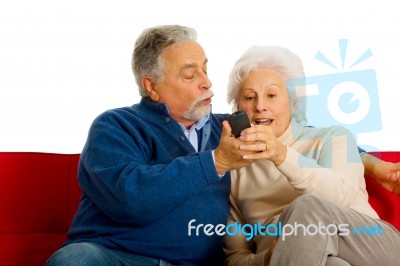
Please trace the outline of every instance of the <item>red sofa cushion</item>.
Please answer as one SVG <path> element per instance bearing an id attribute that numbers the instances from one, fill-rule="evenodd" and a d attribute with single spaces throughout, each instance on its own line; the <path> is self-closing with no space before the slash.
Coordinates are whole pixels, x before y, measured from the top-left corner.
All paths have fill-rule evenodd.
<path id="1" fill-rule="evenodd" d="M 20 153 L 0 153 L 0 213 L 1 217 L 0 224 L 0 265 L 43 265 L 49 256 L 60 247 L 61 243 L 66 239 L 66 233 L 77 207 L 80 195 L 80 191 L 77 180 L 77 167 L 79 154 Z"/>
<path id="2" fill-rule="evenodd" d="M 80 191 L 77 180 L 77 169 L 79 154 L 24 153 L 0 152 L 0 265 L 11 266 L 39 265 L 43 266 L 48 257 L 59 248 L 66 238 L 68 229 L 78 205 L 80 195 Z M 383 220 L 390 222 L 400 230 L 400 196 L 396 196 L 380 187 L 377 182 L 366 176 L 367 188 L 370 196 L 369 200 Z M 400 160 L 400 153 L 392 152 L 384 152 L 380 154 L 382 159 L 395 162 Z"/>

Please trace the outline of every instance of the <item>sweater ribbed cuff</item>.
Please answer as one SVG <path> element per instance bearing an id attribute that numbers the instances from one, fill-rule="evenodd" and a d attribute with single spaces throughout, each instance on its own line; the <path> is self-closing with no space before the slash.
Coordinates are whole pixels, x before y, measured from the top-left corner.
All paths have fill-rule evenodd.
<path id="1" fill-rule="evenodd" d="M 287 152 L 286 157 L 283 163 L 277 167 L 288 179 L 291 182 L 296 181 L 291 178 L 291 177 L 296 176 L 299 170 L 299 156 L 301 155 L 290 147 L 287 147 Z"/>
<path id="2" fill-rule="evenodd" d="M 251 265 L 258 266 L 258 265 L 262 266 L 264 265 L 265 257 L 268 254 L 265 252 L 260 253 L 254 254 L 253 259 Z"/>
<path id="3" fill-rule="evenodd" d="M 207 180 L 208 184 L 210 184 L 218 182 L 222 179 L 221 178 L 216 171 L 215 165 L 211 151 L 206 151 L 208 152 L 200 152 L 199 154 L 199 158 L 202 166 L 203 172 Z"/>

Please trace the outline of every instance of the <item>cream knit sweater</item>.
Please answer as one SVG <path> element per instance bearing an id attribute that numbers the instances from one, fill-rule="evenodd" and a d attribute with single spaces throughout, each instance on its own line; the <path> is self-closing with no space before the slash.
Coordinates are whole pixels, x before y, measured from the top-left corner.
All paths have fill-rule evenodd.
<path id="1" fill-rule="evenodd" d="M 277 167 L 269 160 L 261 160 L 247 167 L 232 172 L 232 184 L 230 200 L 231 208 L 228 225 L 236 222 L 240 224 L 256 224 L 260 222 L 263 226 L 277 222 L 279 215 L 285 207 L 301 194 L 309 194 L 320 195 L 374 218 L 379 218 L 377 214 L 369 204 L 364 177 L 364 170 L 355 141 L 351 133 L 342 127 L 316 128 L 305 127 L 292 120 L 287 130 L 279 139 L 283 144 L 287 145 L 287 153 L 285 161 Z M 238 265 L 263 265 L 265 253 L 269 250 L 273 237 L 267 236 L 256 236 L 248 242 L 245 235 L 235 235 L 233 236 L 226 236 L 224 248 L 227 256 L 227 264 Z"/>

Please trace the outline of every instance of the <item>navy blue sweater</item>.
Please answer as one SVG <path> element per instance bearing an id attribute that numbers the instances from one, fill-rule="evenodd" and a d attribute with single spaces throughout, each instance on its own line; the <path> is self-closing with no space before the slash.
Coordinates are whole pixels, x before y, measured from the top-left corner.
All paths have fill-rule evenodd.
<path id="1" fill-rule="evenodd" d="M 174 264 L 197 265 L 214 265 L 223 264 L 222 237 L 217 235 L 208 236 L 204 234 L 188 236 L 188 224 L 190 220 L 197 219 L 193 225 L 204 224 L 225 224 L 229 211 L 228 197 L 230 190 L 230 177 L 228 173 L 221 179 L 216 172 L 211 151 L 218 146 L 222 128 L 221 123 L 227 115 L 212 115 L 202 130 L 200 151 L 196 152 L 176 121 L 171 118 L 165 105 L 151 102 L 148 98 L 143 98 L 140 103 L 129 107 L 111 110 L 100 115 L 92 124 L 86 144 L 81 154 L 78 179 L 83 192 L 78 211 L 69 230 L 69 238 L 66 244 L 86 241 L 95 242 L 109 248 L 165 260 Z"/>

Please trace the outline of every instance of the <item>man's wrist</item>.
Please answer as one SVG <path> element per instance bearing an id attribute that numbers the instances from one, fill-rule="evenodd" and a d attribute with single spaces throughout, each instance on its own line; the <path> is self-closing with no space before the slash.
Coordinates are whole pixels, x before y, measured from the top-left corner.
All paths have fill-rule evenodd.
<path id="1" fill-rule="evenodd" d="M 381 161 L 381 160 L 367 153 L 365 153 L 361 155 L 361 157 L 364 167 L 366 176 L 367 175 L 373 177 L 374 175 L 375 169 L 377 166 Z"/>
<path id="2" fill-rule="evenodd" d="M 214 163 L 216 171 L 219 177 L 223 177 L 226 173 L 229 170 L 227 170 L 222 167 L 221 166 L 216 160 L 215 157 L 215 150 L 212 150 L 212 156 Z"/>

